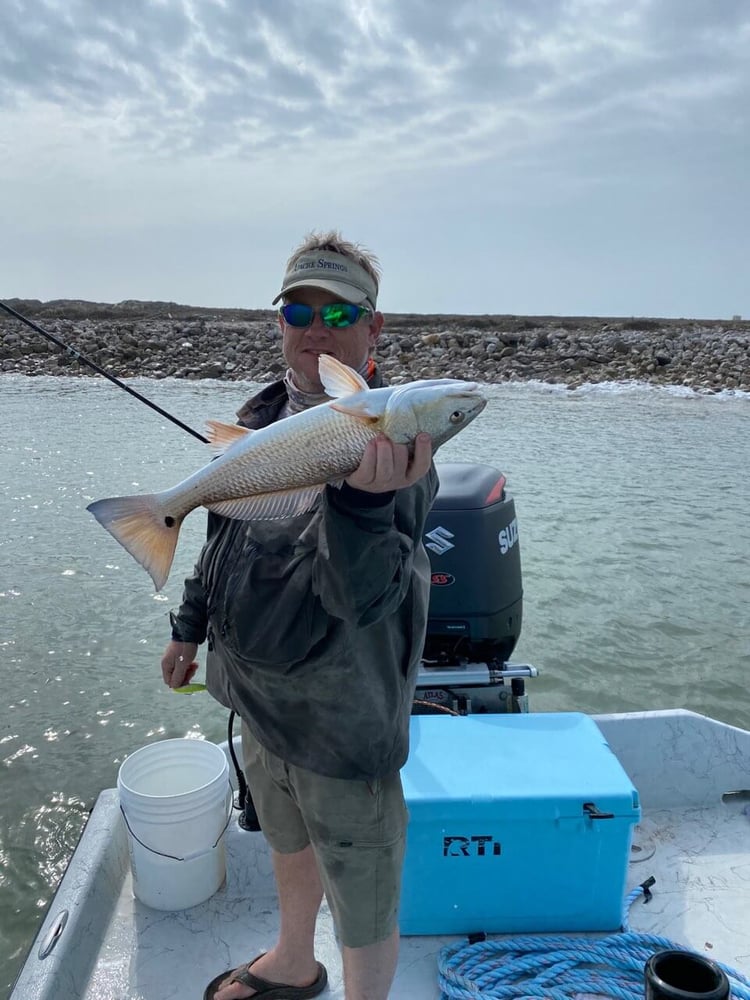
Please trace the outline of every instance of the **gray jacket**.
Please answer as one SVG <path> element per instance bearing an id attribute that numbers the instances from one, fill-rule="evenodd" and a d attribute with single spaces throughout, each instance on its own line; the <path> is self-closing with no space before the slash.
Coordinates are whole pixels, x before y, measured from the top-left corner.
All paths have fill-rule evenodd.
<path id="1" fill-rule="evenodd" d="M 409 718 L 426 626 L 430 581 L 430 566 L 422 541 L 425 521 L 438 487 L 434 466 L 417 484 L 390 494 L 369 494 L 347 487 L 326 489 L 315 511 L 279 522 L 241 521 L 209 514 L 207 539 L 192 576 L 186 580 L 182 604 L 174 622 L 173 638 L 200 643 L 208 637 L 207 684 L 212 696 L 242 717 L 261 744 L 288 762 L 331 777 L 365 779 L 383 777 L 401 768 L 407 756 Z M 257 429 L 276 420 L 286 400 L 283 383 L 274 383 L 247 402 L 239 412 L 241 424 Z"/>

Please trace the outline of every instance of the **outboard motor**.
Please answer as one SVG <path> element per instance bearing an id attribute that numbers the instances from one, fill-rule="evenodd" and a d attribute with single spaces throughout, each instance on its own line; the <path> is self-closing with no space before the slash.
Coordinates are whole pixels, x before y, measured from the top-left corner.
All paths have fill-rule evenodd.
<path id="1" fill-rule="evenodd" d="M 448 708 L 463 713 L 475 711 L 527 711 L 524 678 L 537 675 L 535 668 L 507 663 L 522 630 L 522 584 L 518 528 L 513 498 L 505 489 L 505 476 L 492 466 L 470 463 L 437 463 L 440 488 L 427 521 L 424 540 L 431 562 L 431 591 L 423 663 L 418 679 L 414 713 Z"/>

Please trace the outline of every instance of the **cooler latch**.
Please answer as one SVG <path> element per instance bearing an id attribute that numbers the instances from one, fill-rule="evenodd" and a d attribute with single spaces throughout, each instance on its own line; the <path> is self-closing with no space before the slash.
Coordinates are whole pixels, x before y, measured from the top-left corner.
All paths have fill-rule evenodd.
<path id="1" fill-rule="evenodd" d="M 615 814 L 610 812 L 603 812 L 599 810 L 595 803 L 591 802 L 583 803 L 583 811 L 593 820 L 598 820 L 611 819 L 615 818 Z"/>

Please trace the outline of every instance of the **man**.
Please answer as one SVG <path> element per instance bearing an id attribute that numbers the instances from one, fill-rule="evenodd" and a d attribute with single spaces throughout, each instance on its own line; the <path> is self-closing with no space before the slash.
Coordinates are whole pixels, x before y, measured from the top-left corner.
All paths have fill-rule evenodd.
<path id="1" fill-rule="evenodd" d="M 326 987 L 326 971 L 313 957 L 316 917 L 325 891 L 341 946 L 347 1000 L 385 1000 L 395 972 L 399 937 L 397 922 L 407 815 L 398 773 L 407 756 L 409 718 L 426 624 L 430 567 L 421 541 L 425 520 L 437 489 L 429 435 L 418 435 L 413 452 L 384 438 L 369 443 L 359 467 L 340 488 L 328 486 L 315 510 L 280 522 L 237 521 L 209 514 L 208 537 L 193 575 L 186 580 L 183 598 L 161 666 L 165 683 L 176 688 L 193 676 L 197 644 L 208 638 L 207 685 L 213 696 L 242 717 L 243 756 L 249 789 L 273 858 L 281 918 L 280 935 L 275 947 L 238 969 L 219 974 L 204 994 L 212 1000 L 240 1000 L 285 984 L 299 989 L 271 995 L 314 997 Z M 318 356 L 329 354 L 362 373 L 372 387 L 382 384 L 372 355 L 384 322 L 377 308 L 379 269 L 372 254 L 332 233 L 311 234 L 291 256 L 277 301 L 282 300 L 279 319 L 288 370 L 284 379 L 263 389 L 239 410 L 240 423 L 255 429 L 326 400 L 318 373 Z"/>

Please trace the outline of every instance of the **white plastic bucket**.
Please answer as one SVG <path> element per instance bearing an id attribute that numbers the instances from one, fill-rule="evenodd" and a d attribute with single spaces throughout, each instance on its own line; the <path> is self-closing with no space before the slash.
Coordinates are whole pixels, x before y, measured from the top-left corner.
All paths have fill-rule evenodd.
<path id="1" fill-rule="evenodd" d="M 131 754 L 120 767 L 117 784 L 121 808 L 128 830 L 134 895 L 145 904 L 158 910 L 181 910 L 204 902 L 218 890 L 227 875 L 224 835 L 232 809 L 232 795 L 227 758 L 221 748 L 207 740 L 171 739 L 147 745 Z"/>

